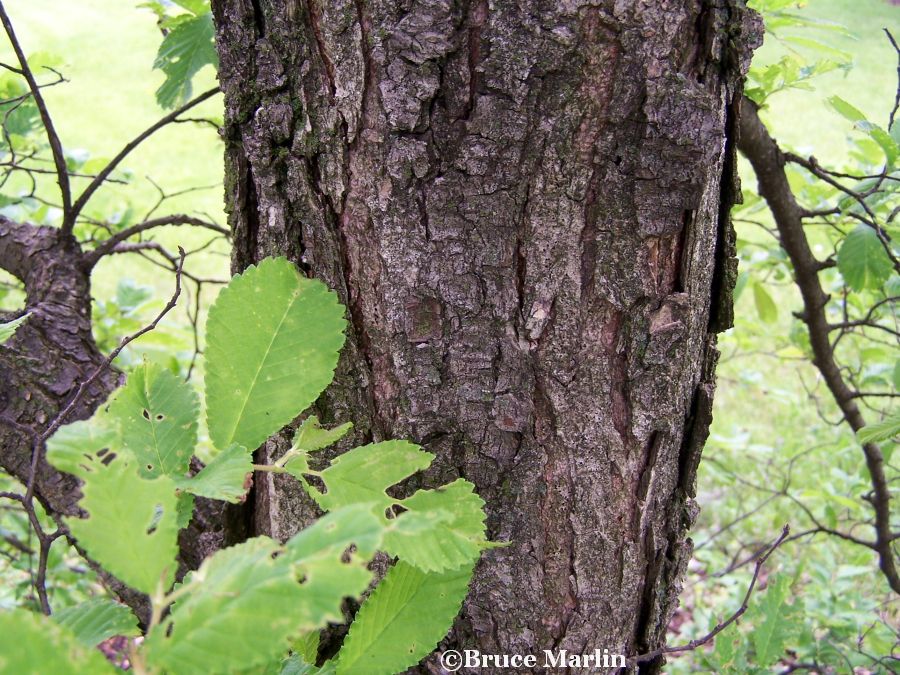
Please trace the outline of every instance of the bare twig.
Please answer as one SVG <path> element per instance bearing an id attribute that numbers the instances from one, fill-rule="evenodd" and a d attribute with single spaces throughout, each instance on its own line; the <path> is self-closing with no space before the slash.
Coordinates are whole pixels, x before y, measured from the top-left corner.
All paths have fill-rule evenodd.
<path id="1" fill-rule="evenodd" d="M 168 225 L 186 225 L 208 229 L 216 232 L 225 236 L 229 236 L 228 230 L 212 222 L 183 214 L 176 214 L 147 220 L 124 229 L 114 234 L 91 251 L 85 253 L 85 262 L 91 268 L 101 257 L 115 251 L 117 245 L 137 234 L 155 228 Z"/>
<path id="2" fill-rule="evenodd" d="M 63 148 L 59 137 L 56 131 L 47 107 L 20 43 L 17 38 L 11 21 L 2 2 L 0 2 L 0 18 L 20 65 L 19 73 L 25 78 L 39 112 L 51 149 L 56 170 L 57 179 L 60 189 L 64 213 L 71 211 L 71 192 Z M 64 223 L 63 232 L 71 236 L 71 224 L 67 230 Z"/>
<path id="3" fill-rule="evenodd" d="M 85 189 L 66 213 L 63 224 L 69 223 L 69 227 L 73 226 L 75 221 L 85 205 L 114 169 L 136 148 L 145 140 L 160 129 L 173 122 L 183 113 L 215 95 L 220 91 L 219 87 L 215 87 L 199 95 L 179 108 L 163 117 L 125 145 L 123 149 L 100 171 L 96 177 Z"/>
<path id="4" fill-rule="evenodd" d="M 722 620 L 710 631 L 705 635 L 680 646 L 665 647 L 628 659 L 628 665 L 632 666 L 637 664 L 655 660 L 664 655 L 692 651 L 710 642 L 720 633 L 740 618 L 749 609 L 749 602 L 756 585 L 763 566 L 768 559 L 785 540 L 788 536 L 790 530 L 788 525 L 785 525 L 779 537 L 770 545 L 765 553 L 757 560 L 752 577 L 739 608 L 726 619 Z"/>

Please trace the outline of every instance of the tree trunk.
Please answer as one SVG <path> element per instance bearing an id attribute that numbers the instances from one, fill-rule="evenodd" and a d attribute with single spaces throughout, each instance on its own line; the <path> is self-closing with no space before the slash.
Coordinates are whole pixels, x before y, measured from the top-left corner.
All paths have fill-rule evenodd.
<path id="1" fill-rule="evenodd" d="M 334 385 L 319 404 L 320 415 L 357 424 L 357 441 L 410 437 L 438 456 L 422 483 L 469 478 L 487 503 L 489 535 L 511 545 L 485 554 L 468 599 L 447 644 L 494 654 L 540 654 L 543 649 L 638 654 L 661 645 L 692 547 L 685 536 L 695 517 L 694 476 L 710 420 L 716 357 L 715 332 L 730 325 L 730 296 L 736 265 L 728 212 L 734 198 L 734 121 L 741 77 L 762 31 L 741 0 L 588 2 L 293 0 L 214 0 L 221 82 L 226 98 L 226 198 L 234 235 L 236 271 L 268 255 L 285 255 L 338 290 L 349 309 L 348 344 Z M 250 529 L 287 537 L 308 521 L 314 510 L 297 488 L 268 474 L 255 487 Z"/>

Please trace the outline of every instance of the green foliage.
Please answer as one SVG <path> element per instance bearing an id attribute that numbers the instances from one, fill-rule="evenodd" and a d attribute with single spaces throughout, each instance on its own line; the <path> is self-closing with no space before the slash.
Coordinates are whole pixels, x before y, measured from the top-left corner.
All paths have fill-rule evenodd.
<path id="1" fill-rule="evenodd" d="M 862 429 L 856 434 L 861 442 L 866 443 L 870 442 L 879 443 L 889 440 L 900 435 L 900 411 L 895 411 L 880 422 L 868 425 Z"/>
<path id="2" fill-rule="evenodd" d="M 188 478 L 182 477 L 174 479 L 177 487 L 198 496 L 235 503 L 242 501 L 247 489 L 247 477 L 252 471 L 251 453 L 243 446 L 233 444 L 216 455 L 196 476 Z"/>
<path id="3" fill-rule="evenodd" d="M 20 326 L 27 320 L 30 315 L 27 313 L 18 318 L 8 322 L 0 324 L 0 344 L 4 343 L 12 337 Z"/>
<path id="4" fill-rule="evenodd" d="M 101 562 L 105 569 L 132 587 L 148 594 L 154 593 L 160 585 L 166 587 L 171 583 L 176 570 L 175 557 L 177 550 L 177 520 L 175 486 L 170 478 L 162 475 L 151 480 L 140 477 L 132 460 L 119 456 L 108 464 L 96 460 L 88 472 L 82 474 L 85 480 L 79 505 L 89 514 L 87 518 L 67 518 L 66 522 L 73 536 L 92 558 Z"/>
<path id="5" fill-rule="evenodd" d="M 152 478 L 160 475 L 179 476 L 186 472 L 197 438 L 199 401 L 195 391 L 190 385 L 158 365 L 147 362 L 131 372 L 126 385 L 119 390 L 109 407 L 110 415 L 118 422 L 122 445 L 136 458 L 141 476 Z"/>
<path id="6" fill-rule="evenodd" d="M 838 268 L 847 284 L 855 291 L 862 291 L 866 289 L 877 289 L 889 278 L 893 270 L 891 262 L 886 255 L 884 247 L 877 234 L 871 227 L 862 224 L 857 226 L 846 236 L 841 245 L 837 257 Z"/>
<path id="7" fill-rule="evenodd" d="M 78 641 L 88 647 L 92 647 L 113 636 L 136 636 L 140 634 L 137 618 L 128 607 L 107 598 L 96 598 L 80 604 L 62 609 L 52 615 L 53 620 L 61 626 L 71 631 Z"/>
<path id="8" fill-rule="evenodd" d="M 9 612 L 0 612 L 0 672 L 18 675 L 43 675 L 49 673 L 56 675 L 104 675 L 118 672 L 106 660 L 102 653 L 81 643 L 71 631 L 50 619 L 28 611 L 17 610 Z"/>
<path id="9" fill-rule="evenodd" d="M 166 12 L 166 8 L 158 3 L 149 5 L 157 14 L 164 29 L 168 31 L 161 44 L 153 67 L 162 70 L 166 77 L 165 81 L 156 92 L 157 101 L 163 108 L 173 108 L 187 102 L 192 97 L 192 78 L 204 67 L 208 65 L 218 68 L 218 58 L 214 42 L 215 32 L 208 0 L 193 0 L 176 3 L 190 13 L 170 17 Z"/>
<path id="10" fill-rule="evenodd" d="M 235 443 L 254 449 L 314 402 L 331 381 L 343 341 L 344 311 L 335 294 L 319 282 L 302 277 L 294 266 L 285 259 L 267 259 L 234 278 L 210 308 L 207 326 L 206 377 L 207 420 L 211 439 L 219 449 Z"/>
<path id="11" fill-rule="evenodd" d="M 757 608 L 758 621 L 752 634 L 755 658 L 754 662 L 757 667 L 769 667 L 779 660 L 784 652 L 785 641 L 790 624 L 787 615 L 789 607 L 786 603 L 789 584 L 789 578 L 785 576 L 780 576 L 770 582 Z"/>
<path id="12" fill-rule="evenodd" d="M 402 671 L 428 654 L 443 636 L 442 627 L 450 624 L 456 616 L 467 593 L 472 568 L 465 567 L 442 573 L 428 573 L 401 562 L 391 568 L 377 588 L 362 605 L 337 658 L 337 675 L 364 673 L 368 675 L 389 675 Z"/>
<path id="13" fill-rule="evenodd" d="M 390 497 L 385 490 L 431 464 L 432 455 L 403 440 L 360 446 L 341 455 L 322 471 L 310 469 L 310 454 L 334 444 L 352 429 L 350 423 L 324 429 L 316 416 L 308 416 L 294 435 L 291 449 L 266 470 L 295 476 L 328 513 L 283 545 L 265 536 L 217 552 L 173 587 L 177 532 L 190 521 L 194 495 L 233 502 L 243 500 L 253 466 L 250 451 L 305 410 L 330 383 L 343 339 L 343 308 L 320 282 L 303 278 L 287 260 L 267 260 L 237 276 L 221 292 L 208 318 L 205 389 L 210 435 L 220 451 L 193 477 L 187 472 L 198 441 L 198 402 L 192 387 L 167 369 L 147 362 L 137 367 L 111 401 L 91 419 L 64 426 L 48 443 L 48 462 L 83 479 L 81 508 L 88 516 L 65 520 L 79 545 L 115 577 L 150 596 L 153 613 L 147 637 L 135 656 L 138 668 L 152 672 L 204 673 L 247 671 L 284 672 L 333 672 L 333 665 L 314 668 L 318 629 L 343 620 L 342 603 L 346 597 L 359 598 L 373 581 L 368 565 L 378 549 L 401 558 L 364 607 L 348 660 L 362 659 L 379 673 L 410 667 L 433 648 L 449 628 L 464 597 L 475 560 L 486 546 L 483 503 L 462 478 L 435 490 L 421 490 L 404 499 Z M 133 615 L 114 603 L 93 602 L 66 610 L 60 620 L 75 630 L 80 640 L 93 643 L 115 633 L 133 634 Z M 326 486 L 322 493 L 309 482 L 314 475 Z M 381 635 L 378 650 L 366 643 Z"/>

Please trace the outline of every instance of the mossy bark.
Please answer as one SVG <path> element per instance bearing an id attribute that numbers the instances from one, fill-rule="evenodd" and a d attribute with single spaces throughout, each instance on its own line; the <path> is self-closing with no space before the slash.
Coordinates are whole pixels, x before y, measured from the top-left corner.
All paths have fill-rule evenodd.
<path id="1" fill-rule="evenodd" d="M 733 198 L 734 117 L 743 73 L 761 29 L 739 0 L 618 2 L 290 0 L 214 0 L 221 83 L 226 97 L 226 198 L 235 241 L 235 270 L 269 255 L 285 255 L 336 289 L 349 309 L 348 343 L 335 383 L 318 405 L 326 419 L 356 422 L 356 442 L 391 437 L 412 438 L 438 456 L 422 483 L 433 484 L 462 476 L 474 482 L 487 504 L 490 537 L 511 544 L 484 555 L 468 599 L 446 646 L 521 655 L 559 647 L 578 653 L 599 648 L 633 656 L 661 645 L 691 550 L 686 534 L 695 516 L 694 480 L 709 422 L 714 383 L 715 331 L 728 325 L 735 264 L 728 212 Z M 313 507 L 291 483 L 268 474 L 258 482 L 249 506 L 249 529 L 287 537 L 313 517 Z"/>

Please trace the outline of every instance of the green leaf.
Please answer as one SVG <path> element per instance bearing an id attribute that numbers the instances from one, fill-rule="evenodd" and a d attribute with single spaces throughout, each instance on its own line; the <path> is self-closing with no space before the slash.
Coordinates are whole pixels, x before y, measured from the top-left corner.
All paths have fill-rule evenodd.
<path id="1" fill-rule="evenodd" d="M 866 121 L 866 116 L 858 109 L 840 97 L 838 96 L 832 96 L 826 100 L 835 111 L 851 122 Z"/>
<path id="2" fill-rule="evenodd" d="M 297 615 L 301 608 L 302 596 L 292 563 L 277 542 L 265 537 L 259 537 L 218 552 L 185 578 L 184 587 L 192 587 L 174 606 L 168 618 L 152 630 L 145 643 L 148 663 L 158 668 L 181 674 L 231 672 L 264 664 L 288 650 L 290 637 L 298 632 Z"/>
<path id="3" fill-rule="evenodd" d="M 770 578 L 768 587 L 758 608 L 758 612 L 762 620 L 756 625 L 752 635 L 755 652 L 754 664 L 763 668 L 772 665 L 783 656 L 788 622 L 786 615 L 789 608 L 786 604 L 786 599 L 790 581 L 787 576 L 780 575 L 774 578 Z"/>
<path id="4" fill-rule="evenodd" d="M 294 436 L 292 443 L 292 447 L 305 452 L 313 452 L 327 447 L 337 442 L 351 430 L 354 425 L 350 422 L 346 423 L 332 429 L 326 429 L 321 426 L 316 416 L 309 416 L 300 426 Z"/>
<path id="5" fill-rule="evenodd" d="M 390 554 L 424 571 L 438 571 L 457 568 L 471 563 L 477 559 L 485 543 L 485 515 L 483 510 L 484 502 L 474 491 L 474 485 L 462 478 L 447 485 L 433 490 L 421 490 L 399 503 L 406 511 L 397 517 L 397 527 L 385 534 L 384 548 Z M 407 529 L 410 523 L 414 527 Z"/>
<path id="6" fill-rule="evenodd" d="M 177 487 L 199 496 L 236 503 L 242 501 L 246 494 L 248 488 L 246 484 L 247 477 L 252 471 L 252 460 L 251 453 L 242 446 L 234 444 L 219 453 L 195 477 L 176 479 L 175 483 Z"/>
<path id="7" fill-rule="evenodd" d="M 108 598 L 95 598 L 74 606 L 57 611 L 52 616 L 54 621 L 72 632 L 79 642 L 90 648 L 113 636 L 123 636 L 132 637 L 140 635 L 137 618 L 128 607 Z"/>
<path id="8" fill-rule="evenodd" d="M 81 644 L 72 632 L 56 623 L 50 618 L 20 609 L 9 612 L 0 612 L 0 672 L 18 675 L 104 675 L 120 672 L 108 663 L 101 652 Z"/>
<path id="9" fill-rule="evenodd" d="M 179 531 L 188 526 L 193 516 L 194 502 L 194 495 L 188 492 L 183 492 L 177 495 L 176 512 L 177 515 L 176 520 L 177 527 Z"/>
<path id="10" fill-rule="evenodd" d="M 302 277 L 288 260 L 268 259 L 238 275 L 222 290 L 210 310 L 207 323 L 206 392 L 208 425 L 212 442 L 221 449 L 237 443 L 253 450 L 314 402 L 331 381 L 343 341 L 344 311 L 335 294 L 320 282 Z"/>
<path id="11" fill-rule="evenodd" d="M 395 501 L 385 493 L 386 489 L 430 465 L 434 455 L 407 441 L 393 440 L 357 447 L 337 457 L 328 468 L 321 472 L 320 477 L 327 489 L 325 494 L 310 488 L 310 493 L 322 509 L 330 510 L 351 504 L 369 502 L 378 504 L 383 510 Z"/>
<path id="12" fill-rule="evenodd" d="M 778 311 L 774 301 L 762 283 L 756 282 L 752 284 L 754 301 L 758 314 L 761 320 L 767 323 L 774 323 L 777 319 Z"/>
<path id="13" fill-rule="evenodd" d="M 200 16 L 205 13 L 210 11 L 210 5 L 209 0 L 173 0 L 174 3 L 190 12 L 196 16 Z"/>
<path id="14" fill-rule="evenodd" d="M 891 439 L 900 434 L 900 411 L 896 411 L 878 423 L 868 425 L 858 431 L 857 436 L 860 442 L 865 443 L 880 443 Z"/>
<path id="15" fill-rule="evenodd" d="M 118 444 L 118 435 L 102 407 L 92 418 L 75 422 L 61 427 L 47 442 L 47 461 L 57 469 L 84 478 L 98 461 L 98 454 Z"/>
<path id="16" fill-rule="evenodd" d="M 322 627 L 325 622 L 344 622 L 341 605 L 343 597 L 361 595 L 371 582 L 372 574 L 365 566 L 381 543 L 384 527 L 374 512 L 373 504 L 360 504 L 333 511 L 296 535 L 286 544 L 287 556 L 295 562 L 303 582 L 301 587 L 302 605 L 298 610 L 298 629 L 307 631 Z M 352 544 L 356 548 L 348 550 Z"/>
<path id="17" fill-rule="evenodd" d="M 371 675 L 390 675 L 401 672 L 414 665 L 433 650 L 450 629 L 467 593 L 472 571 L 471 565 L 440 574 L 425 573 L 400 561 L 393 567 L 360 608 L 337 658 L 337 675 L 360 673 Z"/>
<path id="18" fill-rule="evenodd" d="M 843 241 L 837 255 L 838 268 L 845 281 L 852 289 L 859 291 L 869 288 L 878 288 L 890 277 L 893 267 L 876 233 L 872 228 L 861 224 L 852 230 Z"/>
<path id="19" fill-rule="evenodd" d="M 156 92 L 157 101 L 163 108 L 172 108 L 187 102 L 191 98 L 192 92 L 191 80 L 201 68 L 209 64 L 218 69 L 218 59 L 214 42 L 215 32 L 211 13 L 207 12 L 198 16 L 192 16 L 177 22 L 162 41 L 153 67 L 162 70 L 166 77 L 165 81 Z"/>
<path id="20" fill-rule="evenodd" d="M 180 595 L 167 619 L 151 631 L 146 641 L 147 659 L 152 666 L 181 674 L 239 671 L 265 665 L 285 654 L 291 645 L 291 640 L 305 632 L 322 628 L 328 620 L 342 621 L 341 604 L 345 596 L 359 596 L 370 583 L 371 575 L 366 566 L 380 542 L 381 526 L 369 507 L 358 506 L 328 514 L 293 538 L 284 546 L 266 537 L 260 537 L 218 552 L 185 578 L 183 585 L 174 591 Z"/>
<path id="21" fill-rule="evenodd" d="M 120 429 L 122 444 L 135 456 L 141 476 L 150 478 L 162 475 L 181 476 L 186 472 L 197 441 L 199 400 L 191 385 L 157 364 L 143 363 L 129 375 L 126 385 L 119 390 L 109 407 L 110 416 L 116 420 Z"/>
<path id="22" fill-rule="evenodd" d="M 118 457 L 107 465 L 96 459 L 92 459 L 90 469 L 82 474 L 85 480 L 79 506 L 90 514 L 86 519 L 70 518 L 64 519 L 72 534 L 91 557 L 119 579 L 136 589 L 149 594 L 154 592 L 161 581 L 167 588 L 175 574 L 176 539 L 178 530 L 175 486 L 172 480 L 164 475 L 151 480 L 141 478 L 133 464 L 127 457 Z"/>
<path id="23" fill-rule="evenodd" d="M 19 326 L 21 326 L 29 317 L 31 313 L 27 313 L 22 316 L 9 322 L 4 323 L 0 323 L 0 344 L 4 343 L 14 335 Z"/>

